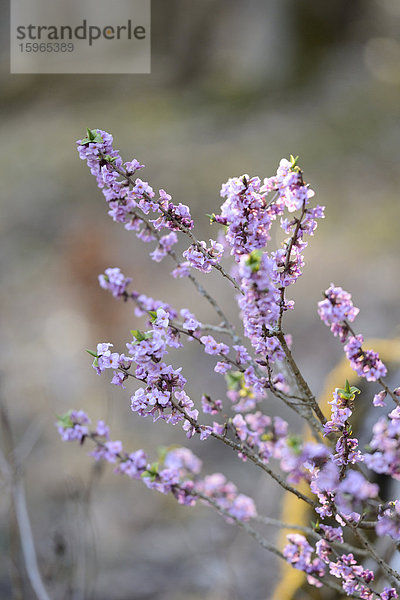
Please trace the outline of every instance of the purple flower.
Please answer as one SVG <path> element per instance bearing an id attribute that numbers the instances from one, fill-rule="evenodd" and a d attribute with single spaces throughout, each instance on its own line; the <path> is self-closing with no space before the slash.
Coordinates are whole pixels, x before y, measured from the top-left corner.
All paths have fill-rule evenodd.
<path id="1" fill-rule="evenodd" d="M 87 425 L 90 424 L 90 420 L 86 413 L 81 410 L 77 411 L 73 410 L 58 418 L 57 425 L 59 434 L 60 434 L 63 441 L 77 441 L 82 442 L 89 432 Z"/>
<path id="2" fill-rule="evenodd" d="M 387 395 L 387 392 L 383 390 L 375 395 L 373 401 L 373 405 L 376 407 L 385 407 L 386 405 L 385 401 L 384 401 Z"/>
<path id="3" fill-rule="evenodd" d="M 247 350 L 244 346 L 240 345 L 233 345 L 233 349 L 237 352 L 236 357 L 236 362 L 240 364 L 245 364 L 251 360 L 250 356 Z"/>
<path id="4" fill-rule="evenodd" d="M 166 455 L 164 461 L 165 466 L 170 469 L 175 469 L 181 472 L 182 476 L 186 476 L 188 473 L 193 474 L 199 474 L 202 468 L 202 462 L 187 448 L 180 447 L 169 451 Z"/>
<path id="5" fill-rule="evenodd" d="M 302 534 L 290 534 L 286 536 L 289 543 L 283 548 L 283 554 L 288 562 L 296 569 L 304 571 L 307 575 L 307 579 L 309 583 L 321 588 L 322 584 L 315 576 L 324 577 L 326 569 L 323 561 L 319 558 L 312 558 L 313 549 Z"/>
<path id="6" fill-rule="evenodd" d="M 216 342 L 216 340 L 210 335 L 200 337 L 200 342 L 204 345 L 204 349 L 206 353 L 212 355 L 222 354 L 226 354 L 230 351 L 226 344 Z"/>
<path id="7" fill-rule="evenodd" d="M 217 362 L 216 366 L 214 367 L 214 371 L 221 374 L 225 374 L 227 371 L 231 370 L 232 366 L 232 365 L 226 362 Z"/>
<path id="8" fill-rule="evenodd" d="M 248 433 L 247 425 L 245 420 L 242 415 L 238 414 L 232 419 L 232 424 L 234 427 L 237 435 L 240 440 L 242 441 L 246 440 Z"/>
<path id="9" fill-rule="evenodd" d="M 344 515 L 354 511 L 356 505 L 360 503 L 364 504 L 368 500 L 377 496 L 379 491 L 379 485 L 368 482 L 362 474 L 353 470 L 349 470 L 344 479 L 337 485 L 336 492 L 336 504 L 339 511 Z"/>
<path id="10" fill-rule="evenodd" d="M 399 597 L 395 588 L 393 588 L 385 587 L 383 591 L 380 595 L 380 599 L 383 600 L 397 600 Z"/>
<path id="11" fill-rule="evenodd" d="M 123 385 L 123 383 L 128 377 L 127 373 L 120 372 L 114 371 L 113 377 L 111 381 L 112 384 L 122 387 L 124 390 L 127 387 Z"/>
<path id="12" fill-rule="evenodd" d="M 201 241 L 197 244 L 192 244 L 187 250 L 183 252 L 183 255 L 187 260 L 190 266 L 205 273 L 209 273 L 212 269 L 212 267 L 219 263 L 223 255 L 223 245 L 210 239 L 210 246 L 208 249 L 205 242 Z"/>
<path id="13" fill-rule="evenodd" d="M 208 396 L 203 395 L 201 399 L 201 401 L 203 413 L 208 414 L 214 415 L 219 413 L 222 409 L 223 405 L 221 400 L 213 400 Z"/>
<path id="14" fill-rule="evenodd" d="M 172 249 L 172 247 L 179 241 L 175 232 L 170 232 L 170 233 L 160 238 L 159 242 L 159 246 L 150 254 L 151 258 L 156 262 L 160 262 Z"/>
<path id="15" fill-rule="evenodd" d="M 236 486 L 231 482 L 227 481 L 224 475 L 220 473 L 216 473 L 207 476 L 196 484 L 196 488 L 206 496 L 217 502 L 220 507 L 224 509 L 233 516 L 238 519 L 245 522 L 257 515 L 256 508 L 253 500 L 249 497 L 243 494 L 238 494 Z"/>
<path id="16" fill-rule="evenodd" d="M 126 172 L 128 175 L 132 175 L 138 170 L 142 169 L 145 165 L 140 164 L 136 159 L 133 159 L 132 161 L 124 163 L 125 168 Z"/>
<path id="17" fill-rule="evenodd" d="M 133 479 L 140 479 L 142 474 L 147 469 L 148 458 L 146 454 L 143 450 L 139 450 L 135 452 L 130 454 L 123 460 L 121 460 L 115 470 L 118 473 L 125 474 L 129 477 Z"/>
<path id="18" fill-rule="evenodd" d="M 188 309 L 181 309 L 180 313 L 184 320 L 182 325 L 184 329 L 189 330 L 187 331 L 193 332 L 199 329 L 201 329 L 202 325 Z"/>
<path id="19" fill-rule="evenodd" d="M 378 517 L 378 521 L 375 527 L 378 536 L 388 535 L 396 541 L 400 541 L 400 503 L 397 499 L 393 502 L 390 502 L 388 506 L 379 512 Z"/>
<path id="20" fill-rule="evenodd" d="M 341 527 L 333 527 L 326 525 L 321 524 L 319 527 L 323 532 L 326 540 L 329 541 L 334 542 L 334 541 L 338 542 L 343 543 L 343 532 Z"/>
<path id="21" fill-rule="evenodd" d="M 114 297 L 118 298 L 124 295 L 126 291 L 127 285 L 133 280 L 130 278 L 126 278 L 120 270 L 119 268 L 109 268 L 105 270 L 105 274 L 98 275 L 99 282 L 101 287 L 111 292 Z"/>
<path id="22" fill-rule="evenodd" d="M 266 209 L 267 202 L 260 189 L 260 179 L 256 177 L 250 178 L 247 174 L 237 178 L 230 179 L 221 187 L 221 196 L 226 199 L 221 208 L 221 214 L 215 218 L 218 222 L 228 225 L 226 236 L 227 241 L 236 260 L 243 254 L 250 254 L 253 250 L 264 248 L 270 238 L 269 232 L 271 225 L 271 218 Z"/>
<path id="23" fill-rule="evenodd" d="M 359 312 L 358 308 L 354 307 L 351 299 L 351 295 L 340 287 L 335 287 L 333 283 L 325 292 L 325 300 L 318 303 L 318 312 L 322 320 L 331 330 L 335 336 L 339 335 L 341 341 L 345 341 L 348 333 L 344 321 L 353 322 Z"/>
<path id="24" fill-rule="evenodd" d="M 180 263 L 171 273 L 174 278 L 179 278 L 188 277 L 190 274 L 190 263 L 187 261 Z"/>
<path id="25" fill-rule="evenodd" d="M 243 494 L 239 494 L 233 501 L 229 509 L 229 513 L 233 516 L 240 520 L 245 522 L 257 516 L 256 508 L 254 502 L 250 497 Z"/>
<path id="26" fill-rule="evenodd" d="M 169 313 L 162 308 L 158 308 L 156 312 L 156 317 L 153 323 L 153 327 L 156 329 L 165 329 L 168 327 L 169 323 Z"/>
<path id="27" fill-rule="evenodd" d="M 351 336 L 344 348 L 351 367 L 355 370 L 360 377 L 365 377 L 369 381 L 375 381 L 387 374 L 387 369 L 380 359 L 378 354 L 371 350 L 362 350 L 362 344 L 364 340 L 363 335 L 359 335 L 355 336 Z"/>
<path id="28" fill-rule="evenodd" d="M 100 420 L 99 420 L 96 427 L 95 434 L 101 437 L 105 437 L 108 441 L 109 437 L 109 428 L 105 423 L 104 421 Z"/>

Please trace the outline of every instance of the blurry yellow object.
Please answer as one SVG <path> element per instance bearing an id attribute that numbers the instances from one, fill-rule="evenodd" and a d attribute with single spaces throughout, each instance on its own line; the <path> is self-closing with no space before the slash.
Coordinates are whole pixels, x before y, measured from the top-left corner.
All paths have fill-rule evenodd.
<path id="1" fill-rule="evenodd" d="M 332 394 L 336 387 L 342 386 L 347 379 L 351 385 L 356 385 L 360 379 L 350 366 L 348 360 L 344 357 L 340 363 L 333 369 L 327 377 L 323 391 L 318 400 L 319 406 L 326 417 L 330 414 L 330 402 L 332 398 Z M 295 600 L 296 593 L 306 580 L 305 573 L 292 567 L 287 563 L 282 563 L 280 580 L 275 589 L 272 600 Z M 286 492 L 283 499 L 283 506 L 281 516 L 281 521 L 303 526 L 310 526 L 310 522 L 313 518 L 308 505 L 289 492 Z M 387 364 L 400 363 L 400 340 L 396 339 L 392 340 L 371 339 L 362 344 L 366 348 L 371 348 L 378 353 L 383 362 Z M 278 540 L 278 547 L 283 547 L 286 543 L 286 537 L 288 530 L 281 530 Z M 307 485 L 303 481 L 298 488 L 305 495 L 312 495 Z M 305 434 L 306 441 L 312 441 L 308 428 Z"/>

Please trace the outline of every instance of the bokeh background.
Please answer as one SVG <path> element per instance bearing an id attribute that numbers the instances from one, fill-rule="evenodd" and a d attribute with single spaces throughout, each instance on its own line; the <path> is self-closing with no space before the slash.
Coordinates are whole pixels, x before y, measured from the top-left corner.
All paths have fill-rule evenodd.
<path id="1" fill-rule="evenodd" d="M 152 75 L 120 76 L 49 76 L 9 75 L 8 12 L 3 2 L 1 24 L 0 158 L 1 180 L 1 316 L 0 372 L 2 401 L 7 407 L 18 455 L 22 457 L 28 507 L 43 577 L 52 599 L 139 600 L 257 600 L 270 597 L 278 576 L 277 563 L 251 540 L 204 507 L 185 508 L 137 483 L 112 474 L 110 467 L 94 466 L 85 449 L 61 443 L 54 427 L 55 416 L 73 407 L 87 410 L 93 419 L 104 418 L 111 424 L 113 439 L 122 439 L 127 449 L 143 448 L 152 453 L 159 444 L 186 443 L 182 430 L 141 420 L 129 410 L 130 390 L 116 389 L 94 373 L 84 348 L 94 348 L 98 341 L 112 341 L 121 349 L 133 327 L 140 326 L 131 306 L 117 302 L 97 285 L 97 275 L 109 266 L 118 266 L 134 280 L 133 288 L 181 307 L 194 307 L 199 318 L 217 323 L 203 300 L 195 296 L 188 282 L 171 280 L 168 261 L 156 265 L 148 257 L 149 248 L 108 218 L 104 200 L 88 170 L 79 159 L 74 145 L 88 127 L 109 130 L 126 161 L 135 157 L 148 166 L 142 175 L 156 188 L 165 187 L 176 201 L 190 204 L 200 240 L 216 236 L 205 214 L 218 210 L 220 186 L 228 177 L 245 173 L 272 176 L 281 157 L 298 153 L 305 176 L 326 208 L 326 218 L 306 252 L 307 270 L 293 292 L 297 308 L 285 327 L 294 335 L 294 352 L 316 394 L 343 351 L 319 321 L 315 305 L 331 281 L 350 290 L 361 311 L 356 328 L 367 336 L 392 337 L 398 333 L 399 281 L 400 3 L 396 0 L 304 0 L 196 0 L 152 0 Z M 206 444 L 194 443 L 191 448 L 202 456 L 206 473 L 223 470 L 245 493 L 255 494 L 261 513 L 279 516 L 280 492 L 253 469 L 211 441 Z M 5 484 L 0 495 L 0 598 L 12 598 L 12 574 L 24 575 Z M 182 362 L 193 397 L 206 388 L 223 397 L 223 384 L 210 368 L 212 361 L 194 349 L 174 360 Z M 229 286 L 210 275 L 210 286 L 235 320 L 235 302 Z M 269 414 L 287 414 L 271 399 L 264 408 Z M 30 586 L 22 581 L 22 595 L 13 597 L 34 598 Z"/>

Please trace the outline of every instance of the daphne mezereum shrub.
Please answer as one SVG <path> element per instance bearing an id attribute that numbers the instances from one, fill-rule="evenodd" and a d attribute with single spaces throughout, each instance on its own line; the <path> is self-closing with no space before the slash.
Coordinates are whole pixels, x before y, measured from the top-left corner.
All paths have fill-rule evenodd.
<path id="1" fill-rule="evenodd" d="M 201 476 L 202 462 L 186 447 L 163 450 L 151 460 L 141 448 L 129 454 L 120 441 L 111 441 L 107 425 L 101 420 L 93 429 L 85 412 L 74 410 L 59 418 L 58 425 L 63 441 L 94 442 L 93 458 L 114 463 L 116 472 L 142 481 L 147 487 L 173 494 L 179 503 L 192 506 L 199 500 L 215 509 L 229 521 L 243 527 L 260 545 L 306 573 L 310 585 L 325 586 L 354 598 L 387 600 L 398 597 L 400 575 L 395 569 L 395 553 L 400 547 L 400 502 L 381 499 L 379 486 L 369 480 L 377 473 L 400 480 L 400 387 L 392 391 L 385 382 L 387 369 L 376 352 L 364 348 L 364 338 L 352 328 L 359 310 L 353 305 L 350 294 L 331 284 L 318 306 L 319 316 L 343 345 L 348 361 L 358 376 L 381 386 L 371 403 L 379 408 L 393 403 L 374 425 L 369 446 L 362 450 L 352 431 L 352 412 L 357 411 L 358 389 L 346 383 L 333 391 L 331 415 L 324 415 L 292 356 L 290 336 L 284 333 L 284 315 L 295 307 L 285 292 L 301 276 L 304 264 L 303 253 L 325 209 L 311 204 L 314 193 L 305 182 L 295 158 L 281 160 L 276 175 L 263 180 L 245 175 L 228 180 L 221 188 L 223 203 L 219 212 L 209 218 L 221 230 L 217 240 L 199 241 L 193 233 L 193 222 L 188 206 L 173 203 L 170 195 L 162 189 L 156 194 L 150 185 L 135 176 L 143 167 L 136 159 L 124 163 L 114 148 L 112 136 L 99 129 L 87 131 L 87 137 L 78 141 L 79 156 L 85 159 L 105 197 L 111 217 L 144 241 L 154 243 L 150 257 L 158 262 L 167 257 L 174 263 L 173 278 L 187 278 L 216 313 L 217 325 L 202 324 L 187 307 L 180 310 L 127 288 L 131 282 L 118 268 L 109 268 L 99 278 L 100 285 L 119 299 L 134 303 L 136 315 L 147 320 L 143 329 L 132 330 L 126 353 L 113 352 L 112 343 L 98 343 L 93 365 L 98 375 L 111 368 L 113 384 L 124 388 L 136 383 L 136 391 L 131 390 L 131 409 L 142 417 L 150 416 L 183 427 L 188 439 L 198 435 L 204 442 L 211 437 L 228 446 L 244 461 L 249 460 L 316 513 L 314 527 L 276 522 L 272 524 L 291 530 L 284 548 L 280 550 L 263 537 L 259 527 L 269 519 L 259 514 L 252 498 L 243 494 L 220 473 Z M 189 397 L 182 369 L 165 362 L 168 348 L 183 349 L 189 340 L 201 345 L 205 353 L 215 356 L 215 371 L 225 378 L 228 391 L 224 402 L 205 393 L 200 400 Z M 236 294 L 247 347 L 218 302 L 197 279 L 195 272 L 209 273 L 215 268 Z M 262 411 L 267 394 L 276 396 L 307 422 L 313 441 L 307 443 L 290 433 L 287 422 L 278 417 L 271 418 Z M 273 223 L 282 228 L 285 238 L 280 249 L 268 250 Z M 189 247 L 180 257 L 174 249 L 179 234 L 188 238 Z M 308 495 L 298 489 L 300 482 L 308 484 Z M 231 268 L 227 269 L 220 262 L 231 257 Z"/>

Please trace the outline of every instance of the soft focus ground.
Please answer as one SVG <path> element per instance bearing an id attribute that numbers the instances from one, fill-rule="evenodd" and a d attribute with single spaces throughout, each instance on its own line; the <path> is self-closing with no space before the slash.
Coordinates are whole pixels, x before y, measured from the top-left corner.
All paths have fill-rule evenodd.
<path id="1" fill-rule="evenodd" d="M 176 200 L 191 205 L 200 240 L 216 235 L 204 214 L 218 211 L 220 186 L 228 177 L 245 173 L 270 176 L 281 157 L 296 153 L 320 203 L 326 205 L 326 217 L 306 252 L 307 270 L 294 293 L 297 314 L 288 316 L 286 327 L 294 336 L 294 352 L 316 392 L 321 390 L 324 378 L 341 355 L 341 347 L 318 320 L 315 305 L 331 281 L 350 290 L 361 311 L 356 328 L 367 336 L 394 337 L 399 317 L 399 235 L 400 47 L 398 38 L 400 14 L 396 0 L 355 2 L 351 12 L 344 1 L 329 9 L 309 1 L 300 11 L 295 2 L 217 2 L 196 3 L 191 13 L 186 2 L 153 3 L 153 74 L 149 76 L 9 76 L 7 47 L 2 52 L 1 131 L 1 394 L 9 409 L 16 441 L 35 442 L 25 461 L 25 485 L 40 565 L 52 599 L 138 600 L 153 599 L 258 600 L 269 597 L 278 574 L 276 562 L 250 539 L 204 507 L 182 508 L 172 500 L 113 474 L 109 468 L 95 470 L 85 448 L 61 443 L 54 427 L 55 416 L 75 406 L 111 423 L 113 439 L 122 439 L 127 449 L 143 448 L 154 453 L 157 446 L 186 442 L 181 430 L 141 420 L 129 410 L 130 393 L 109 385 L 107 376 L 97 378 L 83 349 L 94 348 L 98 341 L 113 341 L 121 350 L 132 328 L 140 325 L 129 305 L 117 303 L 97 285 L 97 275 L 109 266 L 118 266 L 134 280 L 132 287 L 177 306 L 194 308 L 200 319 L 216 322 L 204 301 L 194 295 L 189 283 L 170 279 L 171 263 L 154 264 L 148 257 L 149 248 L 108 218 L 102 194 L 75 151 L 75 140 L 83 136 L 86 126 L 109 130 L 126 160 L 136 157 L 148 167 L 141 173 L 157 189 L 163 186 Z M 212 442 L 191 444 L 204 460 L 206 473 L 223 470 L 246 493 L 254 494 L 261 514 L 279 515 L 279 491 L 254 470 Z M 223 396 L 222 379 L 211 372 L 212 359 L 193 350 L 173 359 L 182 365 L 193 398 L 206 389 Z M 0 598 L 11 598 L 8 550 L 9 501 L 5 491 L 0 500 Z M 228 284 L 210 275 L 210 286 L 235 319 L 235 300 Z M 272 415 L 281 409 L 272 398 L 264 407 Z M 34 597 L 27 586 L 23 598 Z M 6 35 L 7 14 L 2 25 Z"/>

